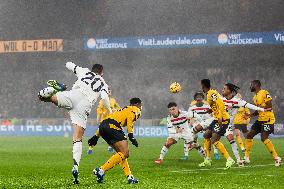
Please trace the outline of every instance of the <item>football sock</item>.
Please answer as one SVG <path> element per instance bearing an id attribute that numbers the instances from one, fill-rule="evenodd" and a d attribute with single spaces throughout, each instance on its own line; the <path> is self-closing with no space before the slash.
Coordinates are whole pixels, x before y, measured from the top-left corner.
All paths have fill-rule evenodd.
<path id="1" fill-rule="evenodd" d="M 240 135 L 237 135 L 236 138 L 237 142 L 242 150 L 244 149 L 244 144 L 242 139 Z"/>
<path id="2" fill-rule="evenodd" d="M 79 141 L 73 141 L 73 152 L 72 150 L 73 154 L 74 168 L 74 169 L 78 170 L 78 168 L 80 161 L 82 153 L 82 142 L 81 140 Z"/>
<path id="3" fill-rule="evenodd" d="M 210 139 L 206 139 L 205 137 L 204 142 L 204 147 L 205 153 L 207 158 L 211 158 L 211 140 Z"/>
<path id="4" fill-rule="evenodd" d="M 245 156 L 248 157 L 249 157 L 251 148 L 252 148 L 253 143 L 253 139 L 246 139 L 245 142 L 246 145 L 245 150 Z"/>
<path id="5" fill-rule="evenodd" d="M 160 153 L 160 158 L 159 159 L 163 160 L 164 157 L 168 151 L 168 148 L 165 146 L 163 146 Z"/>
<path id="6" fill-rule="evenodd" d="M 235 141 L 236 140 L 234 140 L 230 141 L 230 142 L 232 149 L 233 152 L 236 159 L 239 160 L 240 160 L 240 157 L 237 145 Z"/>
<path id="7" fill-rule="evenodd" d="M 216 141 L 214 144 L 219 151 L 226 159 L 230 158 L 230 157 L 226 149 L 223 144 L 219 141 Z"/>
<path id="8" fill-rule="evenodd" d="M 127 158 L 123 160 L 120 164 L 124 172 L 125 176 L 133 175 L 131 173 L 131 170 L 130 170 Z"/>
<path id="9" fill-rule="evenodd" d="M 184 156 L 188 156 L 189 150 L 189 144 L 188 143 L 184 143 Z"/>
<path id="10" fill-rule="evenodd" d="M 270 139 L 266 139 L 263 143 L 265 144 L 268 150 L 272 155 L 274 158 L 274 159 L 278 157 L 278 155 L 275 149 L 274 150 L 274 146 L 271 140 Z"/>
<path id="11" fill-rule="evenodd" d="M 197 148 L 198 152 L 201 157 L 206 157 L 206 155 L 204 149 L 200 146 L 198 147 Z"/>
<path id="12" fill-rule="evenodd" d="M 122 154 L 124 153 L 118 152 L 114 154 L 105 164 L 101 166 L 101 169 L 105 172 L 109 170 L 115 166 L 116 165 L 120 163 L 124 160 L 125 160 L 125 156 Z"/>

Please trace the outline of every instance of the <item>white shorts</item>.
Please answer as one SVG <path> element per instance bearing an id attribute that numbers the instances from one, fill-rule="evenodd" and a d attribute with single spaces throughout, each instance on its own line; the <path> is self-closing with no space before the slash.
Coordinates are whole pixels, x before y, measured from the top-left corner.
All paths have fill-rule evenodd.
<path id="1" fill-rule="evenodd" d="M 199 124 L 202 126 L 203 130 L 207 129 L 212 122 L 213 122 L 214 118 L 213 117 L 208 119 L 201 121 L 203 122 L 196 122 L 193 124 L 193 128 L 194 127 Z"/>
<path id="2" fill-rule="evenodd" d="M 195 140 L 195 136 L 190 129 L 183 129 L 181 132 L 177 133 L 169 133 L 168 139 L 171 138 L 175 140 L 176 141 L 180 140 L 178 139 L 182 139 L 186 142 L 184 143 L 189 143 L 194 141 Z"/>
<path id="3" fill-rule="evenodd" d="M 58 102 L 58 107 L 67 109 L 69 111 L 72 124 L 75 124 L 82 127 L 82 128 L 86 129 L 87 119 L 88 115 L 90 114 L 92 105 L 88 100 L 86 96 L 78 90 L 76 88 L 75 90 L 67 91 L 60 92 L 56 93 L 57 98 Z"/>

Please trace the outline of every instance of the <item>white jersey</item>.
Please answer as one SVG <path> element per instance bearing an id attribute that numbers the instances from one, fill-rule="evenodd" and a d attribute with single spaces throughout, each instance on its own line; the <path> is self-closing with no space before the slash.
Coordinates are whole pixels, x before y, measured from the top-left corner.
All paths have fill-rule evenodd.
<path id="1" fill-rule="evenodd" d="M 78 89 L 87 97 L 89 102 L 93 105 L 97 100 L 100 95 L 103 99 L 108 99 L 108 86 L 104 80 L 101 76 L 92 72 L 87 68 L 83 68 L 78 66 L 71 62 L 66 62 L 66 67 L 70 70 L 75 73 L 78 78 L 76 82 L 73 85 L 72 89 Z"/>
<path id="2" fill-rule="evenodd" d="M 190 128 L 189 121 L 190 118 L 194 118 L 198 120 L 198 121 L 202 121 L 201 117 L 196 113 L 191 111 L 179 111 L 179 115 L 176 117 L 171 116 L 173 115 L 169 115 L 167 118 L 167 124 L 169 132 L 169 133 L 176 132 L 176 128 L 179 128 L 186 129 L 186 130 Z"/>
<path id="3" fill-rule="evenodd" d="M 212 116 L 212 114 L 207 112 L 209 111 L 207 110 L 211 109 L 210 105 L 202 103 L 204 104 L 202 106 L 198 106 L 194 105 L 190 106 L 188 110 L 191 111 L 195 112 L 196 113 L 200 116 L 203 121 L 204 121 L 211 118 Z"/>
<path id="4" fill-rule="evenodd" d="M 264 109 L 260 107 L 258 107 L 254 105 L 247 102 L 236 95 L 231 99 L 229 99 L 229 100 L 222 96 L 223 102 L 224 102 L 228 113 L 229 113 L 230 117 L 230 122 L 232 125 L 235 115 L 236 115 L 239 108 L 242 107 L 246 107 L 250 109 L 260 111 L 264 111 Z"/>

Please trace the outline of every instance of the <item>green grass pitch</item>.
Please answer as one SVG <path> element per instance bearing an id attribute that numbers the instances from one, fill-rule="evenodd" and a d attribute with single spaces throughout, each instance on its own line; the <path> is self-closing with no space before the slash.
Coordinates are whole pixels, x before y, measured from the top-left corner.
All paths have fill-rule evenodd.
<path id="1" fill-rule="evenodd" d="M 118 166 L 107 172 L 104 184 L 97 184 L 95 178 L 92 173 L 92 170 L 106 161 L 111 155 L 107 150 L 106 143 L 99 142 L 92 155 L 86 155 L 87 145 L 84 139 L 83 155 L 80 167 L 80 185 L 75 187 L 72 183 L 71 169 L 72 165 L 72 142 L 71 138 L 56 137 L 2 137 L 0 139 L 0 188 L 107 188 L 170 188 L 253 188 L 284 188 L 284 171 L 283 167 L 274 167 L 272 158 L 265 147 L 259 140 L 255 140 L 251 155 L 251 163 L 248 167 L 242 168 L 235 167 L 229 170 L 223 170 L 225 163 L 224 159 L 218 160 L 214 160 L 212 167 L 203 169 L 198 168 L 198 163 L 202 162 L 202 158 L 198 154 L 196 150 L 190 151 L 190 159 L 186 161 L 180 159 L 183 155 L 183 148 L 182 141 L 171 148 L 164 161 L 164 165 L 156 165 L 152 162 L 158 157 L 161 148 L 165 141 L 165 138 L 138 138 L 139 148 L 130 147 L 130 154 L 129 163 L 133 173 L 141 182 L 136 185 L 129 185 L 120 167 Z M 280 156 L 284 156 L 284 139 L 272 139 Z M 225 143 L 231 155 L 232 153 L 227 141 Z"/>

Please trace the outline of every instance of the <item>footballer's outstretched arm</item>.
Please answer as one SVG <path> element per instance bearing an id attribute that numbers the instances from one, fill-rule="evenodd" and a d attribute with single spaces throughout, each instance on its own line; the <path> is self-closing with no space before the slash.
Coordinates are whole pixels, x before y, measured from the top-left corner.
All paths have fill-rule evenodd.
<path id="1" fill-rule="evenodd" d="M 253 110 L 260 111 L 264 111 L 264 108 L 259 107 L 249 103 L 244 100 L 240 99 L 238 102 L 239 106 L 245 107 Z"/>

